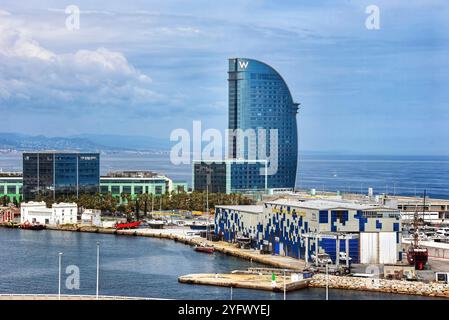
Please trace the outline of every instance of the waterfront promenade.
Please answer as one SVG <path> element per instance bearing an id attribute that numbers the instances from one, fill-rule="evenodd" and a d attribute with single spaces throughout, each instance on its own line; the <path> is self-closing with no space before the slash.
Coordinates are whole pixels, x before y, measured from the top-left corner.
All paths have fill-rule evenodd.
<path id="1" fill-rule="evenodd" d="M 156 229 L 144 228 L 125 230 L 118 230 L 105 228 L 87 227 L 81 227 L 77 229 L 52 226 L 48 226 L 47 229 L 54 230 L 88 232 L 114 234 L 120 235 L 150 237 L 155 238 L 166 239 L 194 246 L 202 243 L 206 243 L 214 247 L 216 251 L 251 261 L 279 268 L 297 270 L 303 270 L 305 266 L 304 260 L 295 259 L 290 257 L 267 254 L 261 254 L 258 250 L 250 249 L 243 249 L 235 247 L 234 244 L 222 241 L 216 242 L 209 241 L 198 236 L 193 236 L 188 233 L 192 230 L 185 228 Z"/>
<path id="2" fill-rule="evenodd" d="M 164 300 L 166 299 L 139 297 L 115 296 L 98 295 L 98 299 L 95 295 L 62 295 L 58 296 L 57 294 L 0 294 L 0 300 Z"/>

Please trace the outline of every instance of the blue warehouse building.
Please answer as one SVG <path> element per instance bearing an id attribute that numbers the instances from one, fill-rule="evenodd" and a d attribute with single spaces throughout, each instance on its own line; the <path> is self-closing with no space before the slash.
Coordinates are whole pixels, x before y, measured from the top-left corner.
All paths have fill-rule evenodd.
<path id="1" fill-rule="evenodd" d="M 396 209 L 384 207 L 371 203 L 359 203 L 341 200 L 323 200 L 319 199 L 307 200 L 280 199 L 266 202 L 262 205 L 250 206 L 217 206 L 215 217 L 215 232 L 222 235 L 227 242 L 235 242 L 238 237 L 246 237 L 251 239 L 253 248 L 260 248 L 264 244 L 271 243 L 274 254 L 282 255 L 310 261 L 316 253 L 328 253 L 335 264 L 340 251 L 349 255 L 354 263 L 371 264 L 392 264 L 402 260 L 401 240 L 401 227 L 400 212 Z"/>

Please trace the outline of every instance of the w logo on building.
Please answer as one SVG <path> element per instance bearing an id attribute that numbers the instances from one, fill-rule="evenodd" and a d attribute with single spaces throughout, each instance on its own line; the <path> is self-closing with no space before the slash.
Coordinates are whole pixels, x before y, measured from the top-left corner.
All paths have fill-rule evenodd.
<path id="1" fill-rule="evenodd" d="M 250 62 L 246 61 L 239 61 L 239 67 L 242 69 L 246 69 L 248 67 L 248 63 Z"/>

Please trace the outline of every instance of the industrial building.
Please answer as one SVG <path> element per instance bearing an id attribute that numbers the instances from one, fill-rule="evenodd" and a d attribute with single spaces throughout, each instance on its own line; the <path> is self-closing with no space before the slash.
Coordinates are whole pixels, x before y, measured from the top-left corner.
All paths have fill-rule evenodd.
<path id="1" fill-rule="evenodd" d="M 328 253 L 335 264 L 341 252 L 347 253 L 351 259 L 353 263 L 372 264 L 380 264 L 395 263 L 402 260 L 401 237 L 401 222 L 399 210 L 372 203 L 367 203 L 334 199 L 314 199 L 310 200 L 298 199 L 280 199 L 266 202 L 262 205 L 242 206 L 217 206 L 215 218 L 215 232 L 223 237 L 226 241 L 235 242 L 241 237 L 250 239 L 252 247 L 258 249 L 267 244 L 271 244 L 274 254 L 282 255 L 311 261 L 313 255 L 320 253 Z"/>

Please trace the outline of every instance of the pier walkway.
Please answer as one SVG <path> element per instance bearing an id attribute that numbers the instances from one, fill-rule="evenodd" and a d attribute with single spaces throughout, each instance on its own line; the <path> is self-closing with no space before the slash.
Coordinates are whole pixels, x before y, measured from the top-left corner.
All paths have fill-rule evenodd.
<path id="1" fill-rule="evenodd" d="M 61 295 L 60 297 L 56 294 L 0 294 L 0 300 L 97 300 L 97 298 L 95 295 Z M 114 296 L 98 295 L 98 300 L 167 300 L 165 299 L 156 298 L 140 297 L 115 296 Z"/>

